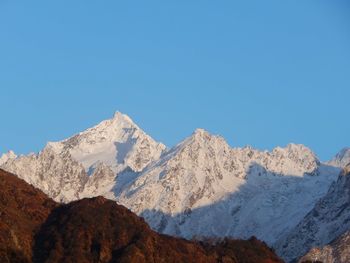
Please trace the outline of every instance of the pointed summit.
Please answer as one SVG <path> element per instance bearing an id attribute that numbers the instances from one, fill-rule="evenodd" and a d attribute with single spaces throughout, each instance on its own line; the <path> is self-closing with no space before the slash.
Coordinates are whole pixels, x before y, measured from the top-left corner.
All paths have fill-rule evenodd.
<path id="1" fill-rule="evenodd" d="M 118 118 L 123 115 L 120 111 L 116 111 L 113 116 L 114 119 Z"/>
<path id="2" fill-rule="evenodd" d="M 11 150 L 9 151 L 8 152 L 1 155 L 0 160 L 0 165 L 4 164 L 5 163 L 10 159 L 14 159 L 17 158 L 17 155 Z"/>
<path id="3" fill-rule="evenodd" d="M 135 125 L 136 127 L 136 125 L 133 121 L 128 115 L 124 114 L 119 111 L 116 111 L 113 116 L 112 120 L 122 122 L 124 122 Z"/>
<path id="4" fill-rule="evenodd" d="M 17 155 L 13 152 L 15 151 L 10 150 L 7 152 L 7 156 L 12 159 L 17 157 Z"/>
<path id="5" fill-rule="evenodd" d="M 281 155 L 285 155 L 292 159 L 298 159 L 311 160 L 311 159 L 319 163 L 318 157 L 316 155 L 311 149 L 306 146 L 302 144 L 289 143 L 287 146 L 283 147 L 277 147 L 273 149 L 272 153 L 281 154 Z"/>
<path id="6" fill-rule="evenodd" d="M 192 134 L 179 144 L 178 144 L 176 148 L 186 148 L 190 147 L 194 149 L 195 150 L 203 149 L 207 149 L 209 147 L 215 147 L 213 148 L 222 147 L 229 147 L 227 143 L 223 137 L 216 135 L 211 134 L 207 131 L 203 129 L 199 128 L 197 128 Z"/>
<path id="7" fill-rule="evenodd" d="M 112 170 L 117 173 L 129 166 L 134 171 L 140 171 L 151 162 L 157 159 L 166 147 L 162 144 L 155 141 L 136 125 L 129 116 L 118 111 L 114 113 L 113 118 L 101 122 L 93 127 L 88 129 L 60 142 L 50 143 L 51 148 L 56 149 L 56 153 L 63 152 L 68 152 L 76 161 L 81 162 L 87 171 L 98 162 L 102 162 L 111 167 Z"/>
<path id="8" fill-rule="evenodd" d="M 204 129 L 201 128 L 197 128 L 194 132 L 193 134 L 199 134 L 200 135 L 209 134 L 209 132 Z"/>
<path id="9" fill-rule="evenodd" d="M 348 147 L 346 147 L 336 154 L 336 156 L 328 163 L 334 166 L 343 168 L 349 164 L 350 162 L 350 148 Z"/>
<path id="10" fill-rule="evenodd" d="M 212 136 L 214 136 L 209 133 L 209 132 L 201 128 L 198 128 L 192 133 L 191 137 L 194 138 L 208 138 Z"/>

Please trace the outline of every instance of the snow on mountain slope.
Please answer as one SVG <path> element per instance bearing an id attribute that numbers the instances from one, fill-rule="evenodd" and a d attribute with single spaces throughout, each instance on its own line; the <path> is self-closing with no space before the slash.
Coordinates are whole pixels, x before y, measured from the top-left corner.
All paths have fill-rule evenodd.
<path id="1" fill-rule="evenodd" d="M 93 166 L 100 162 L 104 163 L 112 169 L 116 173 L 120 172 L 129 166 L 133 171 L 139 172 L 151 162 L 158 159 L 166 147 L 163 144 L 155 142 L 151 137 L 146 134 L 126 115 L 119 112 L 116 112 L 112 119 L 104 121 L 97 125 L 61 142 L 50 142 L 49 145 L 58 152 L 69 152 L 74 159 L 82 164 L 87 171 Z"/>
<path id="2" fill-rule="evenodd" d="M 0 165 L 4 164 L 6 162 L 10 159 L 14 159 L 18 156 L 12 151 L 8 151 L 7 153 L 2 154 L 2 156 L 0 158 Z"/>
<path id="3" fill-rule="evenodd" d="M 346 166 L 346 165 L 350 163 L 350 148 L 343 148 L 332 160 L 328 162 L 331 165 L 338 167 L 342 167 L 342 168 Z"/>
<path id="4" fill-rule="evenodd" d="M 117 112 L 114 117 L 61 142 L 50 142 L 40 153 L 14 158 L 7 158 L 0 167 L 17 175 L 42 190 L 57 201 L 66 202 L 82 198 L 101 195 L 119 202 L 145 218 L 152 227 L 160 232 L 190 238 L 194 236 L 227 236 L 247 238 L 253 235 L 271 244 L 285 237 L 327 192 L 332 182 L 336 180 L 340 168 L 320 163 L 314 153 L 304 145 L 290 144 L 284 148 L 278 147 L 271 151 L 259 151 L 250 147 L 238 148 L 231 148 L 222 137 L 212 135 L 201 129 L 196 130 L 191 136 L 170 150 L 147 135 L 127 116 Z"/>
<path id="5" fill-rule="evenodd" d="M 242 148 L 230 148 L 222 137 L 211 135 L 203 130 L 199 129 L 190 137 L 163 155 L 160 160 L 152 164 L 133 181 L 129 183 L 117 198 L 117 200 L 138 214 L 142 215 L 151 226 L 160 232 L 190 238 L 194 236 L 231 236 L 243 238 L 249 238 L 252 234 L 271 244 L 297 224 L 326 192 L 339 171 L 321 164 L 313 153 L 307 147 L 300 145 L 291 144 L 284 148 L 279 147 L 270 152 L 263 152 L 255 150 L 250 147 Z"/>
<path id="6" fill-rule="evenodd" d="M 339 236 L 346 231 L 350 230 L 350 165 L 346 166 L 336 182 L 332 184 L 327 194 L 317 202 L 315 206 L 295 228 L 291 230 L 289 234 L 278 241 L 275 246 L 279 254 L 288 260 L 296 259 L 306 253 L 310 248 L 322 246 L 327 244 Z"/>
<path id="7" fill-rule="evenodd" d="M 65 202 L 77 199 L 79 191 L 81 191 L 83 186 L 88 178 L 86 173 L 81 164 L 71 158 L 70 153 L 58 153 L 48 145 L 39 153 L 26 156 L 21 156 L 15 159 L 10 159 L 0 167 L 3 169 L 15 174 L 27 182 L 40 189 L 56 200 Z"/>
<path id="8" fill-rule="evenodd" d="M 11 158 L 3 157 L 3 165 L 0 164 L 3 169 L 16 174 L 20 177 L 43 191 L 57 201 L 67 202 L 81 198 L 102 195 L 111 198 L 115 195 L 111 192 L 115 185 L 117 174 L 127 171 L 137 172 L 141 170 L 154 160 L 158 159 L 165 149 L 164 145 L 156 142 L 146 134 L 126 115 L 116 112 L 113 118 L 102 122 L 94 127 L 89 129 L 63 141 L 59 142 L 49 142 L 45 148 L 39 153 L 26 156 L 22 156 L 15 159 Z"/>

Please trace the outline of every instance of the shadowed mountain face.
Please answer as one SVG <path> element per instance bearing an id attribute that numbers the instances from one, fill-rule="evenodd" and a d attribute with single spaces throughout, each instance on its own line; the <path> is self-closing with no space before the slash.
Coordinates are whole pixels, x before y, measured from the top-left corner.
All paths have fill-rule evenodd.
<path id="1" fill-rule="evenodd" d="M 80 200 L 69 204 L 59 205 L 47 197 L 41 192 L 13 175 L 0 170 L 0 186 L 2 190 L 0 194 L 0 262 L 124 262 L 267 262 L 282 262 L 265 244 L 252 237 L 249 241 L 231 240 L 223 240 L 215 244 L 208 242 L 204 243 L 194 242 L 158 234 L 150 229 L 148 225 L 141 219 L 124 207 L 102 197 Z"/>
<path id="2" fill-rule="evenodd" d="M 350 229 L 350 164 L 344 168 L 338 179 L 330 188 L 327 194 L 318 201 L 314 207 L 296 227 L 285 237 L 280 240 L 275 247 L 278 253 L 284 257 L 288 261 L 299 258 L 311 249 L 315 247 L 322 247 L 328 244 Z M 322 253 L 329 250 L 327 246 L 326 246 Z M 333 261 L 336 262 L 350 262 L 348 261 Z M 326 262 L 334 262 L 332 261 L 328 261 L 320 260 Z M 317 249 L 310 253 L 313 254 Z M 350 243 L 346 243 L 347 247 Z M 340 254 L 344 252 L 336 252 Z"/>

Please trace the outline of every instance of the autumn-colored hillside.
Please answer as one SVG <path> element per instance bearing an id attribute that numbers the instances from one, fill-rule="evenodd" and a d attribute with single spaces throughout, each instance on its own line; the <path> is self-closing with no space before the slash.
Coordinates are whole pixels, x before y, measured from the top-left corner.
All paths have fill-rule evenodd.
<path id="1" fill-rule="evenodd" d="M 159 234 L 150 229 L 144 220 L 116 202 L 99 197 L 77 201 L 67 204 L 57 204 L 40 191 L 15 176 L 0 169 L 0 262 L 78 262 L 97 262 L 101 263 L 118 262 L 237 262 L 245 263 L 254 262 L 264 263 L 283 262 L 264 243 L 254 238 L 246 241 L 226 239 L 216 244 L 190 241 Z"/>

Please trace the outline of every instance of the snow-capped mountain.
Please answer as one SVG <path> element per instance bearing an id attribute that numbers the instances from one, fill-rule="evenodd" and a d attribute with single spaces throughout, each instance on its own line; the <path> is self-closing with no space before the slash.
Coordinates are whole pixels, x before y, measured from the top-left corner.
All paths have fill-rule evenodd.
<path id="1" fill-rule="evenodd" d="M 116 175 L 124 170 L 129 171 L 137 172 L 141 170 L 151 162 L 158 159 L 165 149 L 164 145 L 155 141 L 145 133 L 126 115 L 116 112 L 112 119 L 104 121 L 97 125 L 63 141 L 59 142 L 49 142 L 45 148 L 39 153 L 26 156 L 21 156 L 17 158 L 11 154 L 4 155 L 4 160 L 2 168 L 17 175 L 28 182 L 40 189 L 57 201 L 61 201 L 66 202 L 78 199 L 85 196 L 95 196 L 104 194 L 108 197 L 113 198 L 108 193 L 114 187 Z"/>
<path id="2" fill-rule="evenodd" d="M 350 230 L 350 165 L 347 165 L 339 176 L 337 181 L 333 183 L 328 192 L 324 197 L 319 200 L 315 206 L 295 228 L 291 230 L 289 234 L 277 242 L 275 247 L 276 247 L 278 253 L 288 260 L 296 259 L 304 254 L 313 247 L 317 247 L 326 245 L 346 231 Z"/>
<path id="3" fill-rule="evenodd" d="M 57 201 L 67 202 L 73 200 L 101 195 L 119 202 L 145 218 L 152 227 L 160 232 L 189 238 L 206 236 L 247 238 L 254 235 L 271 245 L 287 236 L 326 193 L 339 174 L 340 169 L 329 164 L 320 162 L 313 152 L 303 145 L 289 144 L 284 148 L 278 147 L 270 152 L 256 150 L 251 147 L 231 148 L 222 137 L 212 135 L 202 129 L 198 129 L 189 137 L 171 149 L 167 149 L 164 145 L 155 141 L 138 127 L 128 116 L 117 112 L 112 118 L 74 136 L 60 142 L 51 142 L 39 153 L 26 156 L 4 158 L 0 167 L 17 175 L 42 190 Z"/>
<path id="4" fill-rule="evenodd" d="M 230 148 L 222 137 L 214 136 L 200 129 L 195 131 L 193 135 L 163 155 L 159 160 L 148 167 L 137 178 L 124 188 L 117 200 L 145 218 L 152 227 L 160 232 L 190 238 L 194 236 L 235 236 L 248 239 L 252 234 L 271 244 L 286 233 L 300 221 L 320 198 L 326 193 L 330 185 L 337 175 L 338 170 L 321 164 L 314 154 L 303 145 L 290 144 L 285 148 L 278 147 L 271 152 L 261 152 L 250 147 L 242 148 Z"/>
<path id="5" fill-rule="evenodd" d="M 63 141 L 59 142 L 50 142 L 49 146 L 58 153 L 67 152 L 77 161 L 83 165 L 86 171 L 100 162 L 102 162 L 111 168 L 116 173 L 120 172 L 129 166 L 135 172 L 142 171 L 144 167 L 153 161 L 158 159 L 166 147 L 163 144 L 155 142 L 151 137 L 146 134 L 126 115 L 116 111 L 113 118 L 102 122 L 94 127 L 89 129 Z"/>

